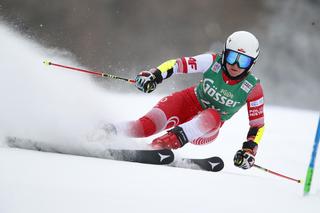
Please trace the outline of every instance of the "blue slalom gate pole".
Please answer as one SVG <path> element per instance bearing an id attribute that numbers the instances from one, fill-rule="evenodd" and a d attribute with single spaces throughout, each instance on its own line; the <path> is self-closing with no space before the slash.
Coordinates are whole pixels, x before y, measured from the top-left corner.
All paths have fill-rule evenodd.
<path id="1" fill-rule="evenodd" d="M 320 115 L 319 117 L 317 129 L 316 135 L 313 147 L 311 158 L 308 169 L 307 170 L 306 178 L 304 188 L 304 195 L 307 195 L 310 191 L 312 180 L 312 178 L 314 170 L 315 162 L 318 148 L 320 137 Z"/>

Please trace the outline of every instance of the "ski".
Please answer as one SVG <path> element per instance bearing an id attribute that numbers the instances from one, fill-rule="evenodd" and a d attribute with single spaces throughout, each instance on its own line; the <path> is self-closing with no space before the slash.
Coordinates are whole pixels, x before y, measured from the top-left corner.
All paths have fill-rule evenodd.
<path id="1" fill-rule="evenodd" d="M 97 153 L 92 151 L 88 150 L 88 152 L 74 150 L 72 151 L 68 151 L 62 147 L 57 146 L 47 143 L 28 139 L 13 137 L 7 137 L 6 140 L 7 145 L 10 147 L 25 149 L 56 153 L 77 155 L 79 156 L 94 157 L 115 160 L 134 162 L 140 163 L 151 164 L 157 164 L 159 165 L 172 163 L 174 159 L 174 155 L 172 151 L 167 149 L 155 150 L 141 150 L 119 149 L 114 149 L 108 148 L 104 149 Z"/>
<path id="2" fill-rule="evenodd" d="M 126 161 L 133 162 L 149 164 L 163 165 L 172 163 L 174 160 L 174 153 L 170 150 L 166 149 L 156 150 L 136 150 L 116 149 L 109 149 L 105 150 L 110 154 L 111 159 L 116 160 Z"/>
<path id="3" fill-rule="evenodd" d="M 217 156 L 213 156 L 213 157 L 201 159 L 202 158 L 176 158 L 173 163 L 172 163 L 168 166 L 172 166 L 174 167 L 190 169 L 206 171 L 213 172 L 217 172 L 221 171 L 224 167 L 224 163 L 222 159 L 221 158 Z"/>
<path id="4" fill-rule="evenodd" d="M 110 154 L 111 159 L 116 160 L 133 162 L 140 163 L 162 165 L 168 165 L 174 167 L 201 170 L 209 171 L 213 172 L 217 172 L 221 171 L 224 167 L 224 163 L 221 158 L 216 156 L 208 158 L 203 159 L 181 158 L 177 158 L 176 160 L 173 151 L 167 149 L 153 150 L 136 150 L 116 149 L 118 150 L 112 149 L 105 150 Z"/>
<path id="5" fill-rule="evenodd" d="M 77 155 L 79 156 L 94 157 L 113 160 L 124 161 L 139 163 L 159 165 L 167 165 L 173 167 L 191 169 L 207 171 L 214 172 L 218 172 L 222 170 L 224 166 L 224 162 L 221 158 L 216 156 L 208 158 L 201 159 L 187 158 L 175 158 L 174 152 L 172 150 L 164 149 L 156 150 L 114 149 L 108 148 L 104 149 L 99 152 L 91 152 L 87 150 L 88 152 L 79 151 L 75 150 L 71 151 L 68 151 L 62 147 L 55 146 L 51 144 L 46 143 L 33 140 L 14 137 L 7 137 L 6 140 L 8 146 L 10 147 L 33 150 L 56 153 L 65 154 Z"/>
<path id="6" fill-rule="evenodd" d="M 191 159 L 191 162 L 197 165 L 202 169 L 208 171 L 214 172 L 218 172 L 222 170 L 224 167 L 224 163 L 222 159 L 219 157 L 215 156 L 213 157 L 212 157 L 204 159 Z"/>

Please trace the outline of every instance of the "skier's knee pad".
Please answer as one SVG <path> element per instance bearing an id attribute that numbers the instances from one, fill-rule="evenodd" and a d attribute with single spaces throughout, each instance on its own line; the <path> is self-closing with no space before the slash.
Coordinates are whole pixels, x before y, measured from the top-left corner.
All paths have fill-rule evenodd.
<path id="1" fill-rule="evenodd" d="M 198 120 L 199 128 L 204 132 L 208 132 L 219 129 L 222 123 L 220 114 L 215 110 L 211 108 L 210 108 L 203 111 L 199 114 L 197 119 L 200 119 Z"/>
<path id="2" fill-rule="evenodd" d="M 210 143 L 215 140 L 219 133 L 220 126 L 222 125 L 221 117 L 219 113 L 215 110 L 210 108 L 203 111 L 199 114 L 198 120 L 199 128 L 201 132 L 206 133 L 199 137 L 192 140 L 191 143 L 197 145 L 202 145 Z"/>
<path id="3" fill-rule="evenodd" d="M 222 123 L 221 120 L 220 115 L 216 110 L 212 109 L 206 109 L 198 114 L 198 115 L 191 120 L 185 123 L 180 125 L 183 129 L 189 140 L 192 141 L 202 137 L 209 134 L 210 136 L 210 140 L 213 140 L 213 136 L 210 135 L 215 134 L 213 135 L 217 134 Z"/>

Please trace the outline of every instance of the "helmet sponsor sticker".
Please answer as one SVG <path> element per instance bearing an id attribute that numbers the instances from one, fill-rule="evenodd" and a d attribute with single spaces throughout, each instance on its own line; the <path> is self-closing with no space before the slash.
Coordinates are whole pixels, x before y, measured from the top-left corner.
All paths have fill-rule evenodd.
<path id="1" fill-rule="evenodd" d="M 243 48 L 238 48 L 238 51 L 243 53 L 247 53 L 246 52 Z"/>

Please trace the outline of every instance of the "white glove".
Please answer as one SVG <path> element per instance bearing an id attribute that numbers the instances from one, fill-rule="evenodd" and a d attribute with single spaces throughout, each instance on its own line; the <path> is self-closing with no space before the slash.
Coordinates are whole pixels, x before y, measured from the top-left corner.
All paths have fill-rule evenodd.
<path id="1" fill-rule="evenodd" d="M 137 88 L 145 93 L 149 93 L 155 90 L 157 85 L 156 78 L 156 77 L 152 72 L 148 71 L 142 71 L 137 75 L 135 79 L 136 81 L 135 85 Z"/>
<path id="2" fill-rule="evenodd" d="M 237 151 L 234 157 L 234 165 L 243 169 L 248 169 L 252 167 L 254 165 L 255 161 L 255 156 L 252 154 L 247 150 L 242 149 Z"/>

